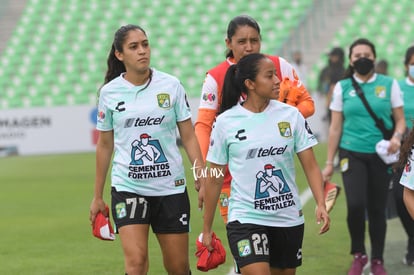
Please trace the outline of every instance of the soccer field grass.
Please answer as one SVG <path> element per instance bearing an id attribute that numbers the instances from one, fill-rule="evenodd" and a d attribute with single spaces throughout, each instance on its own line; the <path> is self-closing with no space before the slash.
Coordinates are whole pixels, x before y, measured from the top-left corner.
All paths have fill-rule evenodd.
<path id="1" fill-rule="evenodd" d="M 1 231 L 0 242 L 0 274 L 124 274 L 122 253 L 119 238 L 113 242 L 98 240 L 92 236 L 89 220 L 89 205 L 93 194 L 95 157 L 93 153 L 77 154 L 17 157 L 0 158 L 0 205 L 3 212 L 0 224 Z M 318 235 L 319 226 L 314 219 L 314 203 L 312 199 L 304 206 L 306 222 L 303 249 L 303 265 L 298 269 L 297 274 L 345 274 L 351 262 L 349 254 L 349 239 L 346 227 L 344 194 L 341 194 L 331 214 L 332 228 L 326 235 Z M 386 266 L 391 274 L 414 274 L 414 268 L 410 269 L 400 263 L 405 251 L 405 238 L 398 219 L 390 220 L 386 251 Z M 188 188 L 192 206 L 191 218 L 190 251 L 191 268 L 194 274 L 204 274 L 196 270 L 195 240 L 202 228 L 202 213 L 197 208 L 197 195 L 192 185 L 190 165 L 184 156 L 189 183 Z M 157 242 L 151 232 L 150 245 L 150 274 L 165 274 L 162 263 L 162 258 Z M 225 228 L 220 217 L 216 215 L 214 230 L 227 247 Z M 232 258 L 227 248 L 227 263 L 207 274 L 227 274 L 232 268 Z M 326 146 L 322 144 L 315 147 L 315 153 L 320 164 L 324 162 Z M 297 179 L 299 187 L 302 191 L 307 187 L 303 174 L 298 166 Z M 107 181 L 105 192 L 105 200 L 109 203 L 109 181 Z M 339 175 L 335 174 L 335 181 L 339 182 Z"/>

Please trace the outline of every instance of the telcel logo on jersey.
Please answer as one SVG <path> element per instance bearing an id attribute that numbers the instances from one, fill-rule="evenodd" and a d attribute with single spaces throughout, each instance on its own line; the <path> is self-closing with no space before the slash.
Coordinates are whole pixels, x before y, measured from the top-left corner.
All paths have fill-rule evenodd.
<path id="1" fill-rule="evenodd" d="M 165 116 L 154 118 L 149 116 L 146 118 L 130 118 L 126 119 L 124 126 L 124 128 L 137 127 L 143 126 L 160 125 L 165 117 Z"/>
<path id="2" fill-rule="evenodd" d="M 270 148 L 258 148 L 250 149 L 247 154 L 246 159 L 251 159 L 257 157 L 264 157 L 278 155 L 283 155 L 287 148 L 287 145 L 283 146 L 285 147 L 275 147 L 271 146 Z"/>

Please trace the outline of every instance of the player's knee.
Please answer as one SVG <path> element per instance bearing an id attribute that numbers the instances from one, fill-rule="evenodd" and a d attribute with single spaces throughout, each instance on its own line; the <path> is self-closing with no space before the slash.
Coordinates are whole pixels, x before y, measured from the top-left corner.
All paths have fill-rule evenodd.
<path id="1" fill-rule="evenodd" d="M 130 258 L 132 259 L 127 259 L 125 260 L 125 264 L 126 274 L 131 275 L 135 275 L 147 274 L 148 270 L 148 259 L 144 258 Z"/>
<path id="2" fill-rule="evenodd" d="M 167 269 L 167 273 L 170 275 L 186 275 L 191 274 L 191 271 L 188 269 L 181 268 L 179 269 Z"/>
<path id="3" fill-rule="evenodd" d="M 168 274 L 173 275 L 186 275 L 191 274 L 191 273 L 188 262 L 182 262 L 176 261 L 176 262 L 168 264 L 165 264 L 165 268 Z"/>

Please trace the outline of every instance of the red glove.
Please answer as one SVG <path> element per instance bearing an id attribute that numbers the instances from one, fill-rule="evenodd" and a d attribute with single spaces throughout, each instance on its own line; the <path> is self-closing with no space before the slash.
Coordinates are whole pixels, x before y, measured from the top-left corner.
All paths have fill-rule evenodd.
<path id="1" fill-rule="evenodd" d="M 94 224 L 92 226 L 92 232 L 94 236 L 102 240 L 111 240 L 111 241 L 115 240 L 115 236 L 113 228 L 109 220 L 109 217 L 107 217 L 101 212 L 99 212 L 96 216 Z M 109 213 L 109 208 L 106 204 L 106 212 Z"/>
<path id="2" fill-rule="evenodd" d="M 198 258 L 197 265 L 197 269 L 201 271 L 206 272 L 211 269 L 217 268 L 221 264 L 225 263 L 226 252 L 220 240 L 216 236 L 213 231 L 212 238 L 212 245 L 214 249 L 210 252 L 202 243 L 202 234 L 200 234 L 196 241 L 197 250 L 195 254 Z"/>

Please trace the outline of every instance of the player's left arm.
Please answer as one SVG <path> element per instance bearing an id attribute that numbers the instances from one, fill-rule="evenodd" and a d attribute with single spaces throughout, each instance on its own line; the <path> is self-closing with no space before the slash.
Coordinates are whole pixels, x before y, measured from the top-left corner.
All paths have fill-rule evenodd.
<path id="1" fill-rule="evenodd" d="M 326 209 L 324 197 L 323 183 L 323 179 L 321 171 L 315 157 L 312 147 L 311 147 L 302 151 L 297 154 L 306 176 L 309 185 L 312 192 L 317 205 L 316 212 L 316 217 L 318 224 L 323 220 L 323 224 L 321 228 L 319 233 L 322 234 L 328 231 L 330 226 L 330 220 L 329 215 Z"/>

